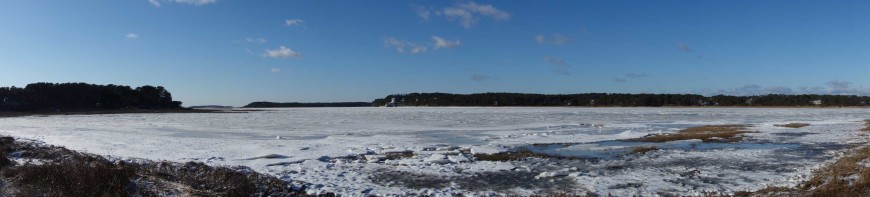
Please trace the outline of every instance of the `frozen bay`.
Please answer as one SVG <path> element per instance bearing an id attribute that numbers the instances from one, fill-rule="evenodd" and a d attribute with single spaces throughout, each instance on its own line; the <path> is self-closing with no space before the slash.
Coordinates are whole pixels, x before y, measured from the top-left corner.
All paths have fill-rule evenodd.
<path id="1" fill-rule="evenodd" d="M 67 116 L 36 116 L 0 118 L 0 134 L 36 140 L 77 150 L 120 158 L 137 158 L 178 161 L 199 161 L 214 165 L 245 165 L 260 172 L 295 181 L 312 193 L 335 192 L 346 195 L 467 194 L 512 193 L 521 195 L 549 191 L 608 193 L 619 195 L 672 193 L 688 195 L 711 191 L 724 193 L 759 189 L 769 185 L 790 186 L 804 181 L 811 171 L 852 147 L 866 145 L 868 137 L 859 131 L 864 120 L 870 118 L 870 109 L 854 108 L 511 108 L 500 108 L 314 108 L 266 109 L 244 113 L 73 115 Z M 653 134 L 672 133 L 688 127 L 721 124 L 746 124 L 754 133 L 748 133 L 746 144 L 711 144 L 698 141 L 681 141 L 655 144 L 660 150 L 642 154 L 630 154 L 628 150 L 638 144 L 616 142 Z M 533 149 L 548 154 L 580 155 L 587 159 L 553 159 L 531 158 L 519 161 L 477 161 L 472 155 L 504 152 L 542 144 L 550 146 Z M 788 128 L 773 126 L 793 122 L 810 123 L 806 128 Z"/>

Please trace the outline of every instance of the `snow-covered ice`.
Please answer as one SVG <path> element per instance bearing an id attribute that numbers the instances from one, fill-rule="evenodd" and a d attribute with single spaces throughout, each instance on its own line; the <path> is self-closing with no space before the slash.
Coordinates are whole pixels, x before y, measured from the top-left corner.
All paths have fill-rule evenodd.
<path id="1" fill-rule="evenodd" d="M 707 191 L 728 193 L 762 188 L 769 185 L 790 186 L 805 180 L 812 170 L 832 160 L 837 153 L 868 142 L 867 136 L 858 131 L 864 119 L 870 118 L 870 109 L 844 108 L 782 109 L 714 108 L 499 108 L 315 108 L 267 109 L 245 113 L 161 114 L 130 114 L 43 116 L 0 118 L 0 134 L 36 140 L 77 150 L 115 157 L 178 161 L 199 161 L 214 165 L 246 165 L 260 172 L 291 180 L 302 181 L 310 193 L 335 192 L 350 196 L 370 194 L 383 195 L 430 194 L 434 195 L 508 193 L 524 195 L 553 190 L 578 193 L 595 192 L 619 195 L 656 195 L 662 193 L 692 195 Z M 708 144 L 695 141 L 686 141 L 652 144 L 661 149 L 643 154 L 628 154 L 630 147 L 650 144 L 625 143 L 618 140 L 655 134 L 676 132 L 683 128 L 710 124 L 747 124 L 756 132 L 747 134 L 749 141 L 741 144 Z M 475 161 L 472 154 L 491 154 L 517 149 L 528 148 L 542 153 L 589 158 L 585 159 L 531 159 L 509 162 Z M 794 129 L 774 126 L 792 122 L 811 123 L 808 127 Z"/>

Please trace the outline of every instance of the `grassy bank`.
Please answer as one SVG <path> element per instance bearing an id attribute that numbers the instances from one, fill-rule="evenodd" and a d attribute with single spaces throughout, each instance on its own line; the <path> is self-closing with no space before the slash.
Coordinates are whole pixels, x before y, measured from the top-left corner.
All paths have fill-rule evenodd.
<path id="1" fill-rule="evenodd" d="M 112 161 L 97 155 L 72 151 L 62 147 L 51 146 L 29 141 L 17 140 L 11 137 L 0 137 L 0 151 L 3 155 L 0 159 L 0 196 L 306 196 L 301 188 L 292 188 L 290 182 L 271 176 L 257 173 L 245 167 L 210 166 L 193 162 L 184 163 L 145 161 L 128 162 L 122 161 Z"/>

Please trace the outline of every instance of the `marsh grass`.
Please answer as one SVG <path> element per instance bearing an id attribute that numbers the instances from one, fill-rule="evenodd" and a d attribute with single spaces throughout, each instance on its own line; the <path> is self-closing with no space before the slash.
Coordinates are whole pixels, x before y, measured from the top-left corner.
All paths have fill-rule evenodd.
<path id="1" fill-rule="evenodd" d="M 866 131 L 870 132 L 870 119 L 864 121 L 865 126 L 866 127 L 860 130 L 862 131 Z"/>
<path id="2" fill-rule="evenodd" d="M 72 151 L 61 147 L 41 145 L 30 142 L 20 142 L 10 137 L 0 137 L 0 149 L 3 153 L 0 160 L 0 196 L 182 196 L 308 196 L 301 192 L 292 189 L 289 182 L 270 176 L 257 173 L 245 167 L 210 166 L 205 164 L 192 162 L 184 163 L 140 161 L 133 163 L 121 161 L 111 161 L 100 156 Z M 13 152 L 22 163 L 18 164 L 6 156 Z"/>
<path id="3" fill-rule="evenodd" d="M 706 142 L 738 142 L 743 140 L 742 134 L 750 133 L 746 125 L 707 125 L 705 126 L 689 127 L 676 133 L 653 135 L 643 137 L 629 140 L 627 141 L 654 142 L 658 143 L 663 142 L 697 139 Z"/>
<path id="4" fill-rule="evenodd" d="M 40 165 L 32 165 L 16 166 L 2 170 L 3 177 L 19 186 L 17 195 L 24 196 L 127 196 L 125 189 L 129 184 L 131 179 L 135 174 L 135 169 L 130 166 L 122 164 L 113 164 L 103 159 L 85 158 L 75 158 L 55 163 L 51 163 Z"/>
<path id="5" fill-rule="evenodd" d="M 648 152 L 659 150 L 657 147 L 653 146 L 640 146 L 632 148 L 631 152 L 633 153 L 644 154 Z"/>
<path id="6" fill-rule="evenodd" d="M 800 128 L 809 126 L 812 124 L 806 123 L 789 123 L 787 124 L 775 124 L 774 126 L 780 127 L 791 128 Z"/>
<path id="7" fill-rule="evenodd" d="M 753 192 L 737 192 L 734 196 L 790 196 L 813 197 L 844 196 L 870 196 L 870 145 L 856 150 L 849 154 L 840 158 L 834 162 L 813 172 L 811 178 L 804 183 L 795 187 L 769 187 Z"/>
<path id="8" fill-rule="evenodd" d="M 832 164 L 818 170 L 813 173 L 813 177 L 803 185 L 801 189 L 811 191 L 810 196 L 866 196 L 870 195 L 870 167 L 867 166 L 870 161 L 870 147 L 864 147 L 851 154 L 843 157 L 839 159 Z"/>

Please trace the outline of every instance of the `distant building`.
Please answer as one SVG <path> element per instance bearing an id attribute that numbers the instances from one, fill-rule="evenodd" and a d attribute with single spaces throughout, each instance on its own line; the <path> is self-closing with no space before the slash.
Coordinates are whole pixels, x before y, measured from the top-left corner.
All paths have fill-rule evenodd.
<path id="1" fill-rule="evenodd" d="M 396 100 L 395 96 L 394 98 L 391 98 L 391 101 L 384 106 L 386 107 L 397 107 L 399 104 Z"/>
<path id="2" fill-rule="evenodd" d="M 820 105 L 824 104 L 822 102 L 822 100 L 814 100 L 810 102 L 814 105 Z"/>
<path id="3" fill-rule="evenodd" d="M 748 99 L 744 102 L 748 105 L 752 105 L 753 103 L 753 99 L 751 98 Z"/>

